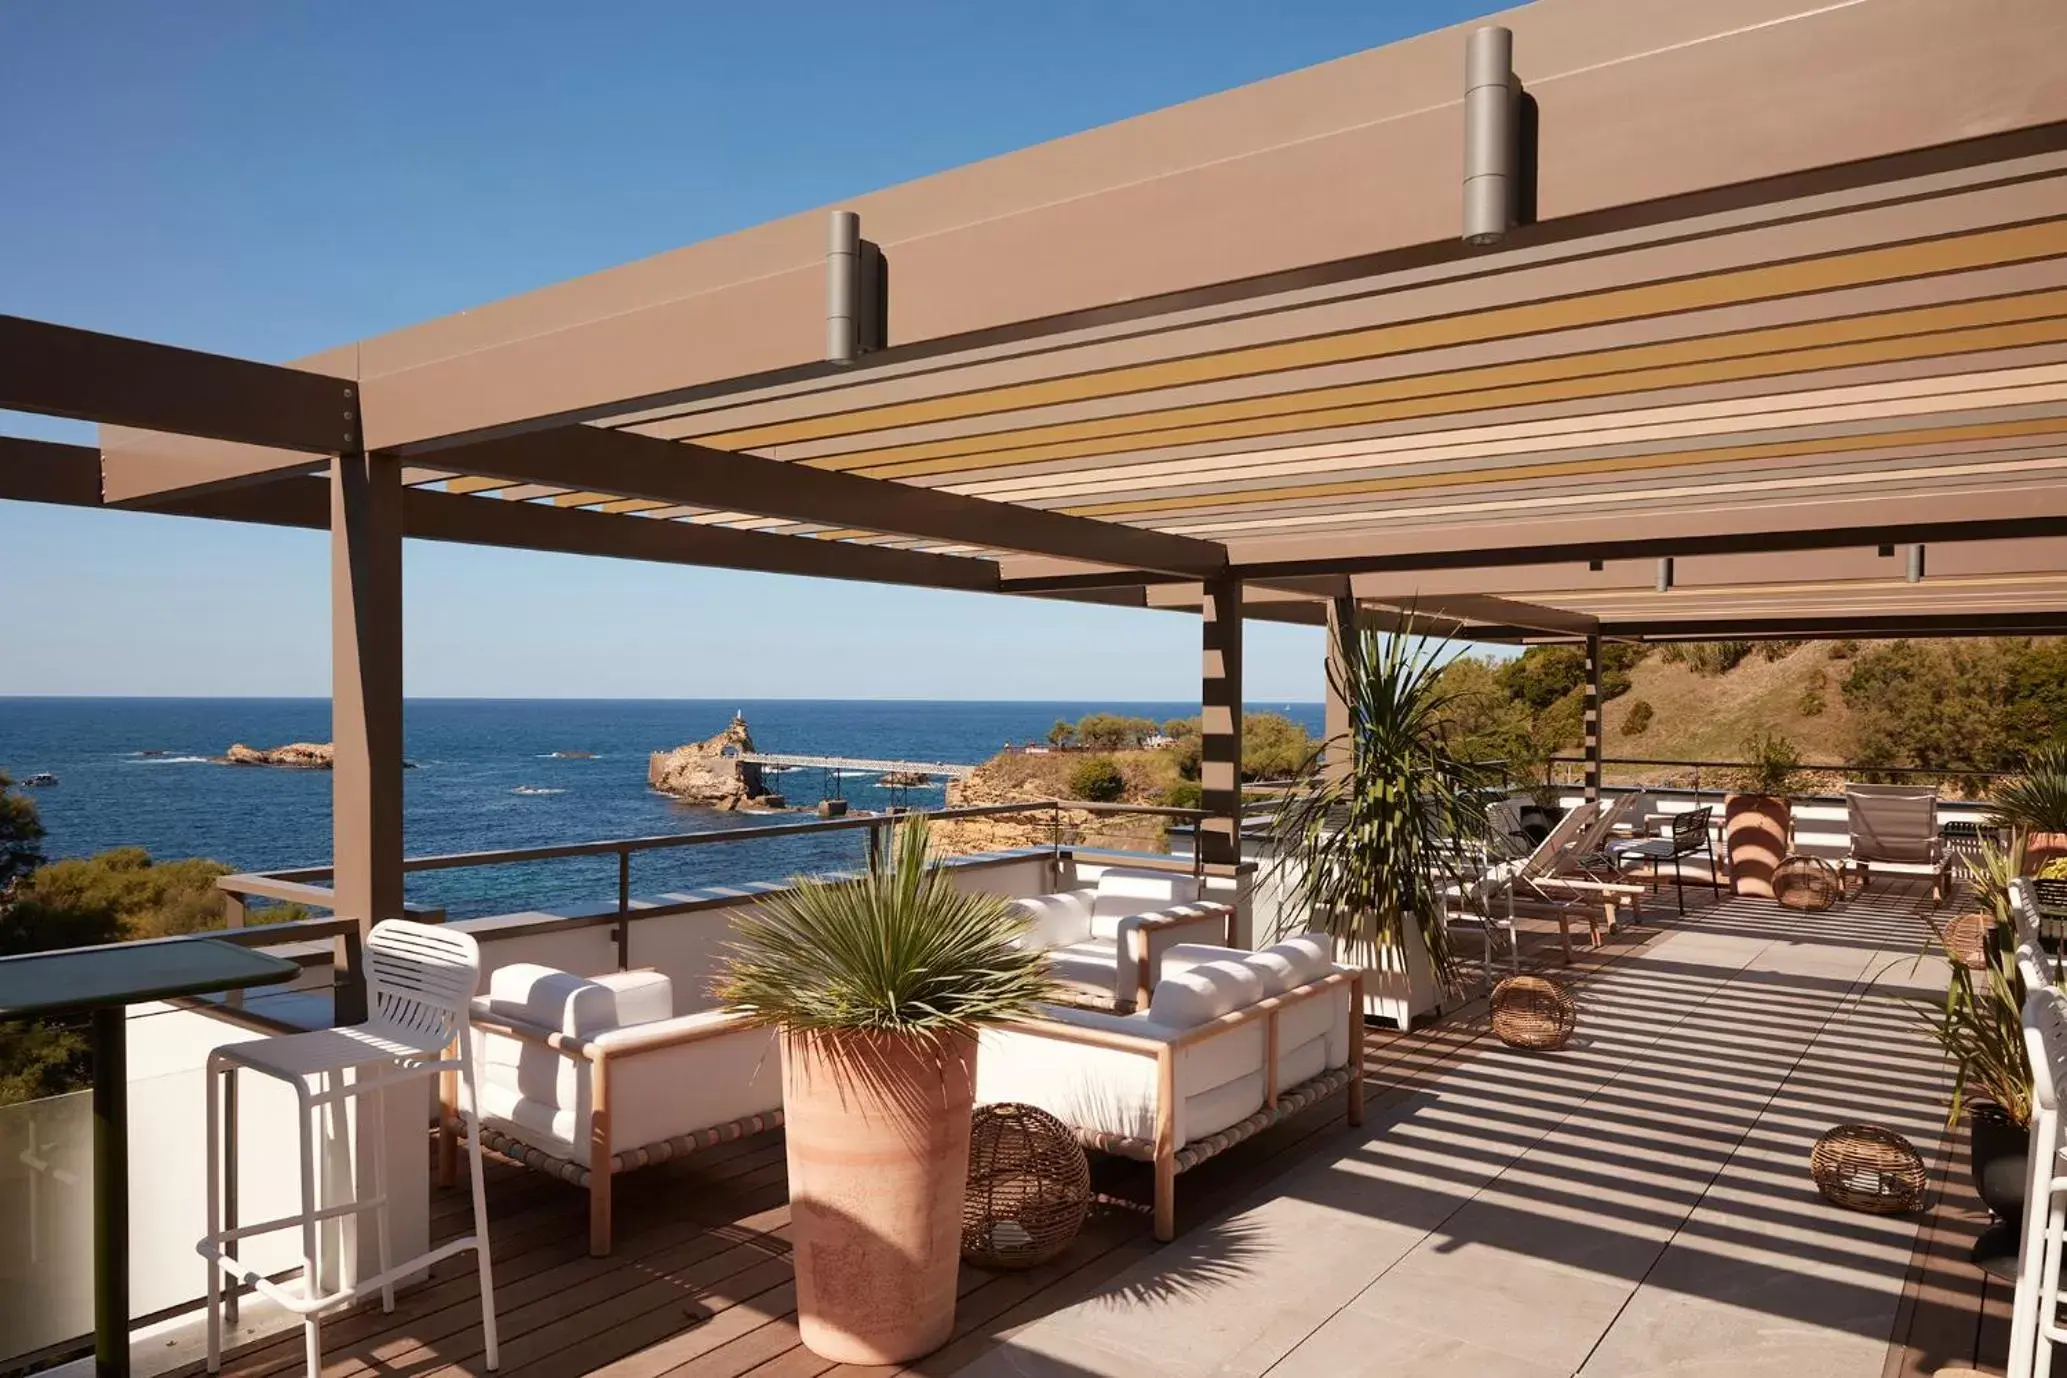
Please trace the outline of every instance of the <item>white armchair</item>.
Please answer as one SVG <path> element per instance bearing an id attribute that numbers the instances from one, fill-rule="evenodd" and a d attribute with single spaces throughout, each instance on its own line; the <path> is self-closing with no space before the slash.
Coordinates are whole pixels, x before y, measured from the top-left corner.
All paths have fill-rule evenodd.
<path id="1" fill-rule="evenodd" d="M 772 1029 L 752 1026 L 731 1012 L 710 1008 L 675 1014 L 673 983 L 663 974 L 647 971 L 620 972 L 589 978 L 526 962 L 498 968 L 472 1008 L 483 1145 L 507 1157 L 589 1189 L 591 1254 L 610 1253 L 612 1176 L 782 1124 L 780 1059 Z M 455 1117 L 446 1115 L 448 1142 Z"/>
<path id="2" fill-rule="evenodd" d="M 1045 1007 L 1041 1017 L 984 1030 L 978 1064 L 977 1101 L 1031 1103 L 1063 1120 L 1087 1147 L 1151 1162 L 1155 1170 L 1155 1237 L 1173 1238 L 1175 1176 L 1331 1094 L 1346 1089 L 1350 1124 L 1362 1120 L 1362 973 L 1333 965 L 1328 940 L 1309 934 L 1257 953 L 1186 943 L 1164 954 L 1146 1012 L 1129 1016 L 1058 1006 Z"/>
<path id="3" fill-rule="evenodd" d="M 1050 952 L 1050 974 L 1069 991 L 1071 999 L 1107 1005 L 1124 1014 L 1148 1004 L 1164 952 L 1180 944 L 1205 942 L 1232 943 L 1236 913 L 1230 904 L 1199 901 L 1197 879 L 1182 873 L 1113 867 L 1100 874 L 1092 885 L 1070 891 L 1019 899 L 1015 903 L 1034 920 L 1026 941 Z"/>

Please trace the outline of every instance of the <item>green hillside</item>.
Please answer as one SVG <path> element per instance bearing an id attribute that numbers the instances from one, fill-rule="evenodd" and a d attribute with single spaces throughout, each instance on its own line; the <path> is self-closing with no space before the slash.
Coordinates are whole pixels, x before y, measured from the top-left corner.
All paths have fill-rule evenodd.
<path id="1" fill-rule="evenodd" d="M 2015 771 L 2033 748 L 2067 733 L 2067 638 L 1979 638 L 1931 641 L 1714 642 L 1604 648 L 1604 755 L 1615 758 L 1667 761 L 1742 761 L 1753 737 L 1776 734 L 1804 765 L 1910 766 L 1951 771 Z M 1544 758 L 1580 748 L 1584 658 L 1575 647 L 1547 645 L 1505 663 L 1465 656 L 1445 668 L 1445 682 L 1456 697 L 1453 722 L 1467 755 L 1512 762 L 1520 774 L 1539 774 Z M 1642 778 L 1659 772 L 1618 772 L 1619 777 Z"/>

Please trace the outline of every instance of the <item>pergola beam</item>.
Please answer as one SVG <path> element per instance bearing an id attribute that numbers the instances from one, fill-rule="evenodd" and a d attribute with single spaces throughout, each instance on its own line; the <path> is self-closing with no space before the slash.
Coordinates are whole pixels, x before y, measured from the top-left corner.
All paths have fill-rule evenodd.
<path id="1" fill-rule="evenodd" d="M 1197 577 L 1213 576 L 1227 565 L 1225 550 L 1217 543 L 877 479 L 585 425 L 494 438 L 434 453 L 438 466 L 488 476 L 829 525 Z"/>
<path id="2" fill-rule="evenodd" d="M 101 472 L 99 451 L 93 447 L 0 436 L 0 498 L 75 506 L 99 506 L 101 501 Z"/>
<path id="3" fill-rule="evenodd" d="M 309 453 L 330 454 L 356 447 L 359 437 L 357 386 L 353 380 L 0 314 L 0 408 Z"/>

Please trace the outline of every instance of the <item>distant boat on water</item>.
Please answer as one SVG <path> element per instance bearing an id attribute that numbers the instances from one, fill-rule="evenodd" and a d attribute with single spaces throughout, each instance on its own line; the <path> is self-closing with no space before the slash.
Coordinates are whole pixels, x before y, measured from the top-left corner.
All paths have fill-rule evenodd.
<path id="1" fill-rule="evenodd" d="M 39 772 L 26 777 L 24 784 L 29 787 L 53 787 L 59 785 L 59 779 L 54 773 L 46 772 Z"/>

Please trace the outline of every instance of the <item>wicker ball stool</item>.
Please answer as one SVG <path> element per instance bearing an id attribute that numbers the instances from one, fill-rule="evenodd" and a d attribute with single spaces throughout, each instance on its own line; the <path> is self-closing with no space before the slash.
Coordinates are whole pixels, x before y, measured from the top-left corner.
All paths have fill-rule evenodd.
<path id="1" fill-rule="evenodd" d="M 1069 1129 L 1048 1113 L 1028 1105 L 1000 1103 L 978 1108 L 972 1122 L 969 1171 L 962 1217 L 961 1249 L 965 1261 L 992 1269 L 1025 1269 L 1057 1256 L 1075 1236 L 1091 1204 L 1090 1177 L 1086 1156 Z"/>
<path id="2" fill-rule="evenodd" d="M 1820 1193 L 1834 1204 L 1876 1214 L 1902 1214 L 1918 1209 L 1922 1205 L 1928 1180 L 1920 1155 L 1905 1138 L 1882 1127 L 1860 1124 L 1845 1124 L 1832 1128 L 1821 1136 L 1811 1151 L 1810 1172 Z"/>
<path id="3" fill-rule="evenodd" d="M 1491 1026 L 1496 1036 L 1507 1046 L 1536 1050 L 1552 1050 L 1564 1045 L 1576 1028 L 1577 1006 L 1563 984 L 1544 976 L 1515 975 L 1500 981 L 1490 996 Z"/>
<path id="4" fill-rule="evenodd" d="M 1957 916 L 1945 925 L 1941 935 L 1941 940 L 1949 959 L 1971 970 L 1983 970 L 1989 966 L 1988 936 L 1995 924 L 1994 916 L 1981 912 L 1972 912 Z"/>
<path id="5" fill-rule="evenodd" d="M 1809 912 L 1827 910 L 1842 896 L 1843 887 L 1839 872 L 1831 862 L 1795 853 L 1783 859 L 1775 870 L 1771 882 L 1776 902 L 1784 907 Z"/>

